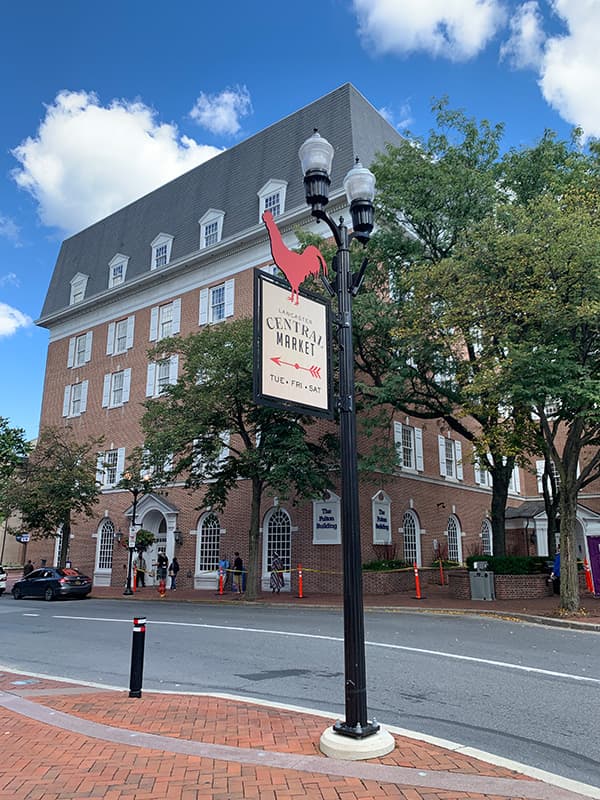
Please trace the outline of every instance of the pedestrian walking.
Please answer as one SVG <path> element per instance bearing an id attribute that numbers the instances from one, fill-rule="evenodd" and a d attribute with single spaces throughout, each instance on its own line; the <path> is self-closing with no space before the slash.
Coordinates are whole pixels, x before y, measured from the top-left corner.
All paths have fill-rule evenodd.
<path id="1" fill-rule="evenodd" d="M 227 556 L 223 556 L 219 562 L 219 567 L 222 572 L 223 576 L 223 591 L 232 591 L 232 573 L 230 569 L 230 562 Z"/>
<path id="2" fill-rule="evenodd" d="M 241 596 L 242 592 L 242 585 L 243 565 L 243 561 L 238 551 L 234 552 L 234 562 L 233 567 L 235 584 L 237 588 L 237 591 Z"/>
<path id="3" fill-rule="evenodd" d="M 277 552 L 274 551 L 271 562 L 270 585 L 272 593 L 280 593 L 280 589 L 284 587 L 284 566 Z"/>
<path id="4" fill-rule="evenodd" d="M 177 575 L 179 571 L 180 567 L 177 558 L 173 556 L 173 559 L 169 567 L 169 573 L 171 585 L 170 586 L 170 590 L 176 590 Z"/>
<path id="5" fill-rule="evenodd" d="M 146 561 L 142 553 L 140 552 L 134 562 L 134 565 L 136 569 L 136 588 L 145 587 L 145 576 L 147 569 Z"/>
<path id="6" fill-rule="evenodd" d="M 158 554 L 157 558 L 156 567 L 156 573 L 158 581 L 166 581 L 169 561 L 167 556 L 165 552 L 161 550 Z"/>
<path id="7" fill-rule="evenodd" d="M 550 577 L 552 581 L 554 594 L 560 595 L 560 545 L 557 545 L 553 568 L 553 570 Z"/>

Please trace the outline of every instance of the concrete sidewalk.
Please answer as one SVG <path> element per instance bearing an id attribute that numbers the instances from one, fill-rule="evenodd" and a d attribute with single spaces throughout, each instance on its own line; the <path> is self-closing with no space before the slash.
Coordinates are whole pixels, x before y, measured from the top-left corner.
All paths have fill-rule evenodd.
<path id="1" fill-rule="evenodd" d="M 1 733 L 0 790 L 1 800 L 76 800 L 80 798 L 198 800 L 369 800 L 379 798 L 413 800 L 511 799 L 536 800 L 574 800 L 583 796 L 600 798 L 600 791 L 545 775 L 541 781 L 503 766 L 476 758 L 465 748 L 452 749 L 394 733 L 397 748 L 385 757 L 359 762 L 339 761 L 322 756 L 317 748 L 321 733 L 334 721 L 299 709 L 291 710 L 229 697 L 144 692 L 141 699 L 129 699 L 127 691 L 105 690 L 72 683 L 1 672 L 0 677 L 0 729 Z"/>

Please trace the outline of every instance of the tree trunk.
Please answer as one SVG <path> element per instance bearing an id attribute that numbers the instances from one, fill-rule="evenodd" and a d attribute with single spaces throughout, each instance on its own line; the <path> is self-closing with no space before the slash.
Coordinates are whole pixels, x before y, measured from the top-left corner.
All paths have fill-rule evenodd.
<path id="1" fill-rule="evenodd" d="M 249 534 L 246 591 L 245 595 L 247 600 L 255 600 L 257 596 L 259 576 L 260 578 L 259 566 L 260 508 L 262 496 L 262 481 L 256 478 L 252 478 L 251 516 Z"/>
<path id="2" fill-rule="evenodd" d="M 70 541 L 70 519 L 64 522 L 61 529 L 61 544 L 59 554 L 58 567 L 64 568 L 67 560 Z"/>
<path id="3" fill-rule="evenodd" d="M 493 556 L 506 556 L 505 530 L 505 518 L 509 484 L 514 466 L 514 458 L 507 459 L 507 463 L 503 465 L 501 456 L 491 455 L 494 463 L 489 467 L 492 480 L 491 517 L 493 544 Z"/>
<path id="4" fill-rule="evenodd" d="M 561 486 L 560 519 L 560 607 L 568 612 L 577 612 L 579 608 L 579 589 L 577 565 L 576 527 L 577 492 L 574 483 Z"/>

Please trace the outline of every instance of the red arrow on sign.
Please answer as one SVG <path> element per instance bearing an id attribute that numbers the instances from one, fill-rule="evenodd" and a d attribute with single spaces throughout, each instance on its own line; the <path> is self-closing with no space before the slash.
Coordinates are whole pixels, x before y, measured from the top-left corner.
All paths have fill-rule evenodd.
<path id="1" fill-rule="evenodd" d="M 290 366 L 298 370 L 308 371 L 312 377 L 319 379 L 321 378 L 321 368 L 316 365 L 309 367 L 303 367 L 297 363 L 287 362 L 282 360 L 281 357 L 271 357 L 271 360 L 279 366 L 285 365 Z"/>

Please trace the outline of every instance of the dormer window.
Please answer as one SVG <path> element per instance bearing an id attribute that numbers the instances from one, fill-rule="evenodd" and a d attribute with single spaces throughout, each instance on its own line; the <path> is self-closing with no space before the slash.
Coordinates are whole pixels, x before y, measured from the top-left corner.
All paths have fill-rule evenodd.
<path id="1" fill-rule="evenodd" d="M 259 221 L 262 221 L 262 215 L 264 211 L 270 211 L 274 217 L 282 215 L 285 210 L 285 202 L 286 198 L 287 182 L 279 180 L 272 179 L 265 184 L 258 192 L 259 202 Z"/>
<path id="2" fill-rule="evenodd" d="M 152 256 L 151 269 L 154 270 L 165 266 L 170 263 L 171 257 L 172 242 L 174 237 L 168 234 L 161 233 L 151 242 L 152 252 Z"/>
<path id="3" fill-rule="evenodd" d="M 89 276 L 82 273 L 77 273 L 70 281 L 71 288 L 70 295 L 70 304 L 72 305 L 84 301 Z"/>
<path id="4" fill-rule="evenodd" d="M 109 271 L 108 288 L 116 287 L 124 282 L 128 263 L 130 257 L 117 253 L 109 263 Z"/>
<path id="5" fill-rule="evenodd" d="M 210 208 L 199 221 L 200 229 L 200 249 L 204 249 L 212 246 L 221 241 L 224 216 L 224 212 L 216 209 Z"/>

